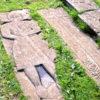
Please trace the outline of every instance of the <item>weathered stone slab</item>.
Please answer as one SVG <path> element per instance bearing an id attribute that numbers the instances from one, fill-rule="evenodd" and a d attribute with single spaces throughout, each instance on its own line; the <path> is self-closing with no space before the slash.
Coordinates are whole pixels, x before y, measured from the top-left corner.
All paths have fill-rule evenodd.
<path id="1" fill-rule="evenodd" d="M 24 72 L 16 72 L 16 76 L 21 85 L 21 87 L 23 91 L 27 97 L 28 100 L 40 100 L 40 99 L 37 94 L 36 91 L 35 87 L 34 86 L 29 80 L 25 74 Z"/>
<path id="2" fill-rule="evenodd" d="M 0 15 L 1 25 L 1 34 L 3 38 L 3 42 L 6 49 L 8 53 L 10 53 L 14 59 L 16 64 L 16 68 L 17 70 L 16 75 L 21 85 L 24 92 L 28 98 L 28 100 L 37 100 L 44 99 L 61 100 L 59 99 L 60 92 L 56 85 L 55 80 L 54 82 L 55 76 L 55 69 L 54 60 L 56 56 L 55 52 L 53 49 L 49 49 L 48 47 L 48 43 L 43 40 L 42 39 L 40 36 L 40 28 L 36 22 L 31 20 L 28 10 L 20 10 L 16 11 L 8 12 L 7 13 Z M 40 65 L 44 65 L 43 66 L 42 68 L 38 67 L 38 68 L 36 67 Z M 52 93 L 52 91 L 54 91 L 53 94 Z M 4 20 L 3 18 L 4 15 Z M 49 93 L 50 91 L 51 93 Z M 64 99 L 60 99 L 62 100 Z"/>
<path id="3" fill-rule="evenodd" d="M 94 3 L 93 0 L 66 0 L 67 4 L 68 3 L 73 7 L 79 12 L 87 11 L 97 9 L 98 8 L 96 4 L 95 5 L 95 1 Z"/>
<path id="4" fill-rule="evenodd" d="M 78 16 L 83 20 L 83 21 L 93 29 L 96 33 L 100 33 L 100 9 L 97 10 L 86 12 Z"/>
<path id="5" fill-rule="evenodd" d="M 63 9 L 61 8 L 57 8 L 57 9 L 40 10 L 39 12 L 49 23 L 51 25 L 57 30 L 55 31 L 58 31 L 59 36 L 63 38 L 64 42 L 68 44 L 68 46 L 72 49 L 75 54 L 76 58 L 84 67 L 89 75 L 94 78 L 95 81 L 96 79 L 96 82 L 100 83 L 100 60 L 99 62 L 100 56 L 100 52 L 96 47 L 96 45 L 92 39 L 89 39 L 91 38 L 87 36 L 83 33 L 79 31 L 77 27 L 75 27 L 73 23 L 68 14 L 65 13 Z M 59 14 L 59 10 L 61 9 L 62 13 L 67 14 L 65 15 L 67 16 L 60 15 L 61 17 L 57 16 L 59 17 L 52 17 L 53 15 L 51 14 L 56 13 L 57 13 L 58 10 L 58 16 Z"/>
<path id="6" fill-rule="evenodd" d="M 12 39 L 16 39 L 18 35 L 19 36 L 30 36 L 41 32 L 40 29 L 40 28 L 36 22 L 31 20 L 32 21 L 16 21 L 2 25 L 1 28 L 1 33 L 4 38 Z"/>

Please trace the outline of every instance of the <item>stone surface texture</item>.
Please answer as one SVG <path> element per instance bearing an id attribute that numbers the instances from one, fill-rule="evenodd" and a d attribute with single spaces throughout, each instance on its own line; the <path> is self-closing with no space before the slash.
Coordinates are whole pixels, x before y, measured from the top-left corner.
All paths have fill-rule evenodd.
<path id="1" fill-rule="evenodd" d="M 49 9 L 40 10 L 39 12 L 46 20 L 49 24 L 55 28 L 59 35 L 64 41 L 64 42 L 68 44 L 68 45 L 72 50 L 75 54 L 76 60 L 80 62 L 84 67 L 86 70 L 87 74 L 93 78 L 97 83 L 100 83 L 100 50 L 97 49 L 96 45 L 92 39 L 88 36 L 80 31 L 73 23 L 72 19 L 69 16 L 62 8 L 52 9 L 51 8 Z"/>
<path id="2" fill-rule="evenodd" d="M 97 9 L 97 10 L 86 12 L 82 14 L 79 15 L 80 18 L 93 29 L 96 33 L 100 33 L 100 9 Z"/>
<path id="3" fill-rule="evenodd" d="M 41 32 L 40 28 L 36 22 L 32 20 L 27 9 L 22 9 L 24 10 L 19 10 L 0 14 L 0 22 L 1 34 L 4 46 L 8 54 L 10 54 L 15 61 L 16 65 L 16 76 L 20 83 L 24 93 L 25 93 L 28 98 L 28 100 L 41 100 L 42 97 L 42 99 L 53 100 L 63 100 L 60 89 L 58 88 L 56 83 L 55 80 L 55 70 L 54 59 L 56 58 L 56 54 L 54 50 L 52 48 L 48 48 L 48 43 L 43 40 L 42 39 L 40 34 Z M 40 68 L 38 73 L 36 66 L 40 66 L 41 64 L 44 66 L 44 70 Z"/>
<path id="4" fill-rule="evenodd" d="M 79 12 L 82 12 L 96 9 L 98 8 L 97 5 L 92 1 L 94 0 L 66 0 L 67 4 L 68 3 L 73 7 Z"/>

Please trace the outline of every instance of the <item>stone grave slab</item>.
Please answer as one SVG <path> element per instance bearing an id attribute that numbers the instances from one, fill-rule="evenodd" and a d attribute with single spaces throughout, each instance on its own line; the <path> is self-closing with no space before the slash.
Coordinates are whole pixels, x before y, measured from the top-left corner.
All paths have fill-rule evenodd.
<path id="1" fill-rule="evenodd" d="M 58 34 L 64 41 L 75 54 L 75 57 L 78 62 L 82 64 L 89 76 L 90 76 L 98 83 L 100 83 L 100 60 L 99 62 L 100 56 L 100 52 L 97 48 L 95 42 L 88 36 L 82 32 L 74 25 L 72 20 L 66 12 L 61 8 L 56 8 L 58 9 L 46 9 L 38 11 L 41 16 L 42 14 L 42 18 L 43 16 L 47 22 L 58 32 Z M 55 17 L 55 13 L 59 15 Z M 63 17 L 60 17 L 61 16 Z"/>
<path id="2" fill-rule="evenodd" d="M 21 85 L 22 89 L 27 97 L 28 97 L 28 100 L 41 100 L 41 98 L 44 99 L 59 100 L 59 95 L 61 98 L 61 100 L 63 100 L 63 97 L 61 96 L 61 92 L 59 88 L 55 85 L 57 85 L 55 79 L 55 68 L 54 59 L 56 58 L 56 54 L 54 50 L 53 49 L 48 47 L 48 43 L 43 40 L 42 39 L 41 34 L 40 36 L 41 30 L 39 26 L 38 26 L 37 22 L 32 20 L 29 14 L 29 10 L 25 9 L 21 10 L 19 10 L 0 14 L 1 34 L 4 46 L 7 52 L 11 55 L 15 62 L 16 66 L 16 76 Z M 38 68 L 36 67 L 37 65 L 38 67 Z M 54 91 L 53 93 L 51 92 Z M 40 66 L 41 65 L 43 66 Z"/>

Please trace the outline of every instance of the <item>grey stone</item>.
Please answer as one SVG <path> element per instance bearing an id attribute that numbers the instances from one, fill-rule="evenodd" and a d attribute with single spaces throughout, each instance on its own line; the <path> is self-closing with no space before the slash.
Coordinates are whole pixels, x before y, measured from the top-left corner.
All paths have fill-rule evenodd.
<path id="1" fill-rule="evenodd" d="M 94 0 L 66 0 L 66 2 L 67 2 L 72 6 L 79 12 L 87 11 L 90 10 L 97 9 L 98 8 L 96 4 L 94 4 L 96 3 L 92 1 Z"/>

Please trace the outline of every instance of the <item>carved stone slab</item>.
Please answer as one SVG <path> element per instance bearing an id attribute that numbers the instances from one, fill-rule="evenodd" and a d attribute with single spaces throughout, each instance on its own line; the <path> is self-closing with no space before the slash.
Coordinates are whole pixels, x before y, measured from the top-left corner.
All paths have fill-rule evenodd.
<path id="1" fill-rule="evenodd" d="M 96 45 L 92 39 L 83 33 L 76 26 L 74 26 L 73 22 L 69 16 L 62 8 L 57 8 L 57 9 L 44 9 L 44 10 L 41 10 L 39 12 L 46 20 L 51 26 L 54 27 L 58 33 L 58 34 L 64 40 L 65 43 L 67 43 L 69 47 L 72 49 L 72 50 L 75 54 L 76 60 L 81 63 L 84 67 L 85 68 L 89 76 L 90 76 L 95 79 L 94 80 L 98 83 L 100 83 L 100 51 L 96 48 Z M 56 14 L 61 15 L 56 17 L 53 17 L 55 15 L 55 12 Z M 61 18 L 60 16 L 62 16 Z M 51 14 L 54 14 L 54 15 Z M 59 14 L 62 14 L 62 15 Z M 61 13 L 61 12 L 63 12 Z M 65 15 L 67 15 L 65 16 Z M 59 13 L 60 12 L 60 13 Z"/>
<path id="2" fill-rule="evenodd" d="M 80 12 L 91 10 L 99 8 L 97 6 L 93 1 L 94 0 L 66 0 L 67 4 L 68 3 L 73 7 L 79 12 Z"/>
<path id="3" fill-rule="evenodd" d="M 16 75 L 22 87 L 22 89 L 28 98 L 28 100 L 40 100 L 41 98 L 44 99 L 59 100 L 63 100 L 63 98 L 61 95 L 60 89 L 57 86 L 55 79 L 55 68 L 54 59 L 56 58 L 56 54 L 54 50 L 53 49 L 48 47 L 48 43 L 43 40 L 42 39 L 40 35 L 41 31 L 39 26 L 38 26 L 37 22 L 33 21 L 29 15 L 29 13 L 27 9 L 23 9 L 25 10 L 20 10 L 4 13 L 0 14 L 1 34 L 3 39 L 3 43 L 7 52 L 11 55 L 14 60 L 16 64 Z"/>
<path id="4" fill-rule="evenodd" d="M 100 33 L 100 9 L 97 10 L 86 12 L 78 16 L 82 19 L 82 20 L 92 28 L 95 32 Z"/>

